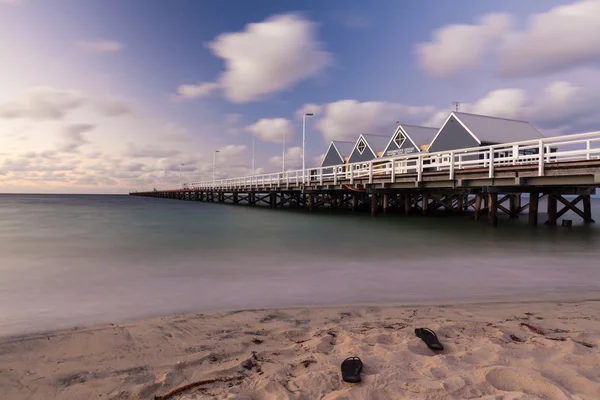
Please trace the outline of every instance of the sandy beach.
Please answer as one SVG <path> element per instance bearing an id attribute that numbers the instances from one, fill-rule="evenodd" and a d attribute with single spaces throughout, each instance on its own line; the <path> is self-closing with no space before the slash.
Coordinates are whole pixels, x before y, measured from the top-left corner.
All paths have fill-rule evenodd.
<path id="1" fill-rule="evenodd" d="M 118 324 L 110 324 L 0 339 L 0 399 L 232 399 L 244 400 L 275 399 L 600 399 L 600 301 L 589 301 L 477 304 L 417 307 L 407 306 L 275 309 L 172 316 Z M 341 378 L 340 364 L 348 356 L 359 356 L 364 364 L 361 384 L 344 383 Z M 434 354 L 413 332 L 419 326 L 435 330 L 446 349 Z"/>

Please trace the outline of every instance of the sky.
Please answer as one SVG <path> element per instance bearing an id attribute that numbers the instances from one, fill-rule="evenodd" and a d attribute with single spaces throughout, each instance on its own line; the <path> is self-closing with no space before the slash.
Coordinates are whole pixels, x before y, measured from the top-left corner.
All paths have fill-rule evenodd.
<path id="1" fill-rule="evenodd" d="M 460 111 L 527 120 L 547 136 L 600 130 L 600 0 L 569 1 L 475 0 L 406 2 L 393 0 L 364 1 L 342 0 L 287 2 L 272 0 L 241 1 L 193 0 L 0 0 L 0 193 L 120 193 L 212 179 L 213 167 L 217 179 L 301 168 L 302 162 L 302 114 L 314 113 L 306 119 L 306 167 L 319 165 L 331 139 L 355 141 L 361 133 L 392 134 L 397 122 L 439 127 L 458 101 Z"/>

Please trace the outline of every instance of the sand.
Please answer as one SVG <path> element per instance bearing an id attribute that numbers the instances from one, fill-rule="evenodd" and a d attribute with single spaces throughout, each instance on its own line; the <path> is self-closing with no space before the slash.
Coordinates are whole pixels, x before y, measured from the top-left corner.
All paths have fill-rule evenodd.
<path id="1" fill-rule="evenodd" d="M 600 301 L 506 303 L 424 307 L 350 307 L 261 310 L 172 316 L 119 324 L 112 324 L 0 339 L 0 399 L 151 399 L 193 382 L 204 381 L 175 395 L 170 399 L 382 399 L 600 399 Z M 362 359 L 364 366 L 360 385 L 341 381 L 340 364 L 347 357 L 356 355 Z M 414 335 L 414 328 L 424 326 L 436 331 L 446 349 L 437 355 Z"/>

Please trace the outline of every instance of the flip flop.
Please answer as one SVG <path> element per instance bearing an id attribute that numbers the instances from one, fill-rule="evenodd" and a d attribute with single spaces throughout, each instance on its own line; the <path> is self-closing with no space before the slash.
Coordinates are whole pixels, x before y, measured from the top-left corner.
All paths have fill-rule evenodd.
<path id="1" fill-rule="evenodd" d="M 415 335 L 423 340 L 431 350 L 436 351 L 442 351 L 444 348 L 438 339 L 436 333 L 431 330 L 427 328 L 416 328 L 415 331 Z"/>
<path id="2" fill-rule="evenodd" d="M 341 369 L 343 381 L 351 383 L 359 383 L 361 380 L 360 374 L 363 366 L 362 362 L 359 357 L 348 357 L 341 365 Z"/>

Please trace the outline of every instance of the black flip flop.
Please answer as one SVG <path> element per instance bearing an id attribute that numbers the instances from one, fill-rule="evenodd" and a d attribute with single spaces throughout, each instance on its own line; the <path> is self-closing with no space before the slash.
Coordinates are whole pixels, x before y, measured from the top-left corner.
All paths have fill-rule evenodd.
<path id="1" fill-rule="evenodd" d="M 361 380 L 360 374 L 363 366 L 362 362 L 359 357 L 350 357 L 342 362 L 341 369 L 343 381 L 351 383 L 359 383 Z"/>
<path id="2" fill-rule="evenodd" d="M 427 328 L 416 328 L 415 331 L 415 335 L 423 340 L 431 350 L 436 351 L 442 351 L 444 348 L 438 339 L 436 333 L 431 330 Z"/>

